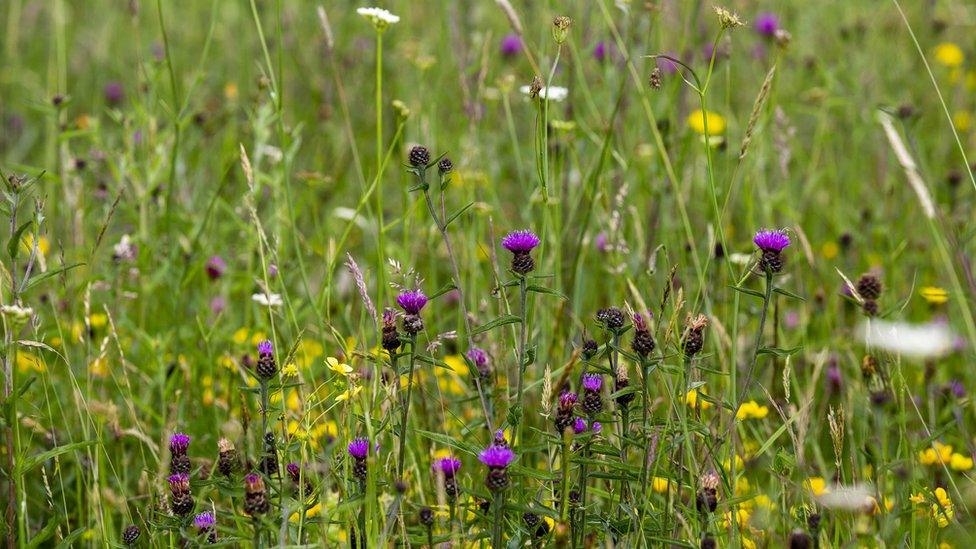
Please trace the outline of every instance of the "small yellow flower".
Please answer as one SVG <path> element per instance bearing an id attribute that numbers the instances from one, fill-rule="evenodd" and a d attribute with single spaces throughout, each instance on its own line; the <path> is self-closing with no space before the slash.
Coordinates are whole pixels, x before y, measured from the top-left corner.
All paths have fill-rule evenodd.
<path id="1" fill-rule="evenodd" d="M 108 374 L 108 366 L 107 359 L 103 357 L 97 358 L 91 361 L 89 365 L 89 373 L 95 377 L 106 377 Z"/>
<path id="2" fill-rule="evenodd" d="M 238 87 L 235 82 L 230 82 L 225 85 L 224 90 L 224 95 L 227 100 L 232 101 L 236 100 L 239 94 Z"/>
<path id="3" fill-rule="evenodd" d="M 928 303 L 937 305 L 946 303 L 948 300 L 948 293 L 944 288 L 929 286 L 920 289 L 920 294 Z"/>
<path id="4" fill-rule="evenodd" d="M 99 330 L 105 327 L 107 323 L 108 319 L 106 314 L 102 313 L 96 313 L 90 315 L 88 320 L 91 328 L 95 330 Z"/>
<path id="5" fill-rule="evenodd" d="M 824 258 L 829 260 L 835 258 L 839 253 L 839 246 L 836 242 L 832 241 L 828 241 L 823 244 L 821 248 L 821 253 Z"/>
<path id="6" fill-rule="evenodd" d="M 970 457 L 957 453 L 953 453 L 950 458 L 949 465 L 951 469 L 958 471 L 967 471 L 973 468 L 974 464 L 974 460 Z"/>
<path id="7" fill-rule="evenodd" d="M 19 373 L 26 373 L 30 371 L 38 372 L 42 372 L 46 371 L 47 367 L 44 361 L 39 357 L 31 353 L 21 351 L 17 353 L 16 365 Z"/>
<path id="8" fill-rule="evenodd" d="M 348 389 L 336 397 L 336 401 L 347 401 L 356 396 L 361 392 L 362 388 L 361 386 L 353 386 Z"/>
<path id="9" fill-rule="evenodd" d="M 259 331 L 252 333 L 250 340 L 251 344 L 256 346 L 263 341 L 267 340 L 266 333 Z"/>
<path id="10" fill-rule="evenodd" d="M 243 327 L 235 331 L 231 338 L 233 342 L 238 345 L 242 345 L 246 343 L 248 339 L 249 333 L 249 328 Z"/>
<path id="11" fill-rule="evenodd" d="M 935 440 L 932 447 L 927 448 L 920 452 L 918 456 L 919 462 L 923 465 L 933 465 L 950 463 L 954 448 L 950 445 L 945 445 Z"/>
<path id="12" fill-rule="evenodd" d="M 938 44 L 934 50 L 934 56 L 937 62 L 943 66 L 951 68 L 960 66 L 964 61 L 965 57 L 961 48 L 956 44 L 948 42 Z"/>
<path id="13" fill-rule="evenodd" d="M 318 516 L 321 512 L 321 503 L 317 503 L 306 511 L 305 516 L 306 520 L 313 517 Z M 293 523 L 298 523 L 300 520 L 300 515 L 298 512 L 294 512 L 289 516 L 289 521 Z"/>
<path id="14" fill-rule="evenodd" d="M 819 497 L 828 491 L 828 489 L 825 480 L 821 477 L 809 477 L 804 483 L 804 487 L 810 491 L 815 497 Z"/>
<path id="15" fill-rule="evenodd" d="M 328 365 L 329 369 L 341 376 L 348 376 L 353 370 L 353 368 L 347 364 L 341 363 L 334 357 L 328 357 L 326 360 L 326 364 Z"/>
<path id="16" fill-rule="evenodd" d="M 725 119 L 720 114 L 710 111 L 703 112 L 700 108 L 692 112 L 687 119 L 688 126 L 695 132 L 703 135 L 706 133 L 705 126 L 707 122 L 709 136 L 714 136 L 722 134 L 726 127 Z"/>
<path id="17" fill-rule="evenodd" d="M 968 132 L 972 126 L 972 114 L 968 111 L 957 111 L 953 116 L 953 123 L 956 129 L 960 132 Z"/>
<path id="18" fill-rule="evenodd" d="M 282 375 L 285 377 L 296 377 L 298 373 L 297 367 L 292 362 L 282 369 Z"/>
<path id="19" fill-rule="evenodd" d="M 944 528 L 948 526 L 949 522 L 954 516 L 954 507 L 952 502 L 949 498 L 944 488 L 939 487 L 935 489 L 935 494 L 936 503 L 932 503 L 931 512 L 933 517 L 940 528 Z"/>
<path id="20" fill-rule="evenodd" d="M 659 493 L 667 493 L 671 486 L 671 482 L 669 479 L 658 477 L 654 477 L 652 480 L 652 488 L 654 492 Z"/>
<path id="21" fill-rule="evenodd" d="M 697 389 L 693 389 L 686 394 L 684 399 L 688 406 L 692 408 L 700 407 L 701 410 L 706 410 L 712 407 L 712 404 L 703 398 L 699 400 L 699 392 Z M 704 395 L 706 394 L 703 389 L 700 394 Z"/>
<path id="22" fill-rule="evenodd" d="M 767 406 L 761 406 L 754 401 L 748 401 L 741 405 L 736 414 L 736 419 L 741 421 L 747 419 L 762 419 L 766 417 L 769 411 Z"/>

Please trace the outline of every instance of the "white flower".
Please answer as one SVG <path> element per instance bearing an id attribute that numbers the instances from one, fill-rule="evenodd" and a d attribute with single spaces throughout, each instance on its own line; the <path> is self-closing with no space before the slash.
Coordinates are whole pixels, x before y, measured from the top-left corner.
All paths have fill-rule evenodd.
<path id="1" fill-rule="evenodd" d="M 252 295 L 252 300 L 263 306 L 268 306 L 273 307 L 283 305 L 282 297 L 278 294 L 270 293 L 256 293 Z"/>
<path id="2" fill-rule="evenodd" d="M 936 323 L 922 324 L 911 324 L 899 322 L 890 322 L 874 319 L 867 323 L 861 328 L 866 345 L 879 347 L 894 353 L 921 358 L 942 356 L 947 353 L 953 348 L 954 336 L 951 330 L 945 325 Z"/>
<path id="3" fill-rule="evenodd" d="M 363 7 L 357 9 L 357 13 L 369 20 L 378 31 L 384 30 L 387 26 L 398 23 L 400 18 L 387 10 L 375 7 Z"/>
<path id="4" fill-rule="evenodd" d="M 568 88 L 556 86 L 549 87 L 543 87 L 539 93 L 539 97 L 553 101 L 560 102 L 567 98 L 569 92 Z M 520 92 L 526 95 L 531 95 L 531 87 L 527 85 L 520 87 Z"/>

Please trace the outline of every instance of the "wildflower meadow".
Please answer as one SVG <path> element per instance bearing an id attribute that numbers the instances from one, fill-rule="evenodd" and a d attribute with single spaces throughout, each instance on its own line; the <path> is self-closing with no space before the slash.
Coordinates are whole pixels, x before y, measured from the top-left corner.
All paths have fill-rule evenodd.
<path id="1" fill-rule="evenodd" d="M 805 548 L 976 547 L 976 263 L 976 41 L 976 6 L 970 0 L 647 0 L 384 0 L 376 7 L 346 0 L 3 0 L 0 4 L 0 317 L 3 326 L 0 436 L 0 539 L 5 547 L 318 547 Z"/>

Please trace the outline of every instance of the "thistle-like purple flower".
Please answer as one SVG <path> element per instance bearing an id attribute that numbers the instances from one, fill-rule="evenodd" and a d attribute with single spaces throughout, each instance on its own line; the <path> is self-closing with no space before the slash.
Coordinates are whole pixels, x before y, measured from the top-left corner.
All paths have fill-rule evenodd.
<path id="1" fill-rule="evenodd" d="M 585 420 L 581 417 L 577 417 L 573 424 L 573 429 L 576 435 L 584 433 L 587 429 L 587 425 Z"/>
<path id="2" fill-rule="evenodd" d="M 167 479 L 171 490 L 175 494 L 189 491 L 189 476 L 184 473 L 171 474 Z"/>
<path id="3" fill-rule="evenodd" d="M 271 355 L 273 352 L 273 346 L 270 340 L 265 340 L 258 343 L 257 347 L 257 351 L 260 356 Z"/>
<path id="4" fill-rule="evenodd" d="M 599 392 L 602 386 L 603 379 L 601 375 L 597 374 L 585 374 L 582 379 L 582 386 L 584 390 L 588 391 Z"/>
<path id="5" fill-rule="evenodd" d="M 516 34 L 512 33 L 503 37 L 501 41 L 501 51 L 504 56 L 509 57 L 513 56 L 521 52 L 522 48 L 522 39 Z"/>
<path id="6" fill-rule="evenodd" d="M 270 510 L 270 504 L 263 479 L 259 474 L 251 473 L 244 477 L 245 490 L 244 512 L 254 517 L 266 513 Z"/>
<path id="7" fill-rule="evenodd" d="M 171 508 L 174 514 L 181 517 L 189 515 L 193 511 L 194 503 L 190 489 L 189 475 L 182 473 L 178 473 L 169 476 L 167 479 L 171 490 L 170 503 Z"/>
<path id="8" fill-rule="evenodd" d="M 398 295 L 397 300 L 398 305 L 408 314 L 419 314 L 420 312 L 428 302 L 428 297 L 420 290 L 414 290 L 412 291 L 405 291 Z"/>
<path id="9" fill-rule="evenodd" d="M 301 472 L 300 466 L 296 463 L 293 462 L 286 465 L 286 471 L 292 479 L 297 481 L 298 478 L 300 478 Z"/>
<path id="10" fill-rule="evenodd" d="M 170 438 L 169 446 L 171 454 L 175 456 L 181 456 L 186 454 L 191 440 L 190 436 L 183 433 L 174 433 Z"/>
<path id="11" fill-rule="evenodd" d="M 220 256 L 214 255 L 209 258 L 206 265 L 206 272 L 211 280 L 215 280 L 221 277 L 226 269 L 227 266 L 225 261 Z"/>
<path id="12" fill-rule="evenodd" d="M 490 376 L 491 372 L 489 364 L 489 359 L 487 354 L 483 349 L 476 347 L 472 347 L 466 354 L 467 357 L 475 367 L 482 379 L 486 379 Z"/>
<path id="13" fill-rule="evenodd" d="M 508 467 L 515 458 L 514 452 L 508 447 L 495 445 L 491 445 L 484 450 L 479 454 L 479 460 L 490 469 L 504 469 Z"/>
<path id="14" fill-rule="evenodd" d="M 777 16 L 770 12 L 765 12 L 758 15 L 755 20 L 754 27 L 756 32 L 761 35 L 768 38 L 774 37 L 779 27 L 779 21 Z"/>
<path id="15" fill-rule="evenodd" d="M 435 473 L 439 472 L 444 475 L 445 478 L 453 478 L 461 467 L 461 462 L 459 459 L 452 457 L 445 457 L 434 461 L 432 465 L 432 469 Z"/>
<path id="16" fill-rule="evenodd" d="M 200 530 L 208 530 L 215 526 L 215 518 L 212 512 L 208 511 L 206 512 L 200 513 L 195 516 L 193 523 L 196 528 Z"/>
<path id="17" fill-rule="evenodd" d="M 572 409 L 578 401 L 578 396 L 575 392 L 567 391 L 561 394 L 559 398 L 559 407 L 562 409 Z"/>
<path id="18" fill-rule="evenodd" d="M 760 230 L 755 236 L 753 240 L 754 244 L 761 250 L 762 254 L 759 262 L 759 266 L 761 270 L 769 275 L 782 271 L 784 263 L 784 259 L 781 254 L 783 250 L 791 244 L 789 237 L 783 231 L 769 230 Z"/>
<path id="19" fill-rule="evenodd" d="M 602 430 L 602 425 L 599 421 L 594 421 L 591 426 L 591 431 L 595 434 L 599 434 Z"/>
<path id="20" fill-rule="evenodd" d="M 608 44 L 604 41 L 599 41 L 595 46 L 593 52 L 593 56 L 596 61 L 602 62 L 606 59 L 609 52 L 609 48 Z"/>
<path id="21" fill-rule="evenodd" d="M 365 460 L 369 451 L 369 441 L 364 437 L 359 437 L 350 442 L 347 448 L 349 455 L 358 460 Z"/>
<path id="22" fill-rule="evenodd" d="M 534 270 L 535 264 L 533 259 L 530 254 L 531 250 L 540 244 L 540 239 L 532 231 L 526 230 L 517 230 L 510 233 L 502 239 L 501 243 L 503 247 L 512 252 L 513 256 L 511 264 L 511 270 L 520 275 L 524 275 Z"/>
<path id="23" fill-rule="evenodd" d="M 782 252 L 786 247 L 790 246 L 791 242 L 788 236 L 785 232 L 776 230 L 766 230 L 764 229 L 757 232 L 753 240 L 754 244 L 761 250 L 765 252 L 770 251 L 778 253 Z"/>

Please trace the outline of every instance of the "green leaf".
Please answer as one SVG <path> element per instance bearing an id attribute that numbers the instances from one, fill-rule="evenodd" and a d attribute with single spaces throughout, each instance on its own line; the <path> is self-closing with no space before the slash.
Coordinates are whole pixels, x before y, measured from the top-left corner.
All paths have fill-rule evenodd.
<path id="1" fill-rule="evenodd" d="M 18 256 L 19 246 L 23 232 L 33 223 L 33 219 L 25 222 L 17 229 L 8 242 L 8 253 L 10 258 L 14 259 Z"/>
<path id="2" fill-rule="evenodd" d="M 33 548 L 42 546 L 43 543 L 49 539 L 56 530 L 60 523 L 59 520 L 55 520 L 54 518 L 49 518 L 47 524 L 31 538 L 28 547 Z"/>
<path id="3" fill-rule="evenodd" d="M 423 430 L 414 430 L 414 432 L 437 443 L 459 450 L 472 455 L 476 456 L 481 452 L 478 448 L 472 445 L 460 441 L 454 438 L 441 433 L 437 433 Z"/>
<path id="4" fill-rule="evenodd" d="M 806 302 L 805 298 L 801 296 L 787 290 L 780 288 L 775 288 L 772 290 L 776 293 L 795 299 Z"/>
<path id="5" fill-rule="evenodd" d="M 38 276 L 31 278 L 23 290 L 26 292 L 41 282 L 55 276 L 81 266 L 85 265 L 85 263 L 80 262 L 71 265 L 48 271 Z"/>
<path id="6" fill-rule="evenodd" d="M 778 357 L 786 357 L 794 354 L 800 351 L 803 347 L 795 347 L 788 349 L 784 349 L 772 347 L 762 347 L 758 352 L 758 354 L 770 354 L 774 355 Z"/>
<path id="7" fill-rule="evenodd" d="M 471 335 L 475 335 L 486 332 L 500 326 L 521 322 L 521 317 L 514 315 L 503 315 L 473 329 Z"/>
<path id="8" fill-rule="evenodd" d="M 568 300 L 567 296 L 561 292 L 544 286 L 534 285 L 530 285 L 526 288 L 528 292 L 532 292 L 549 295 L 555 296 L 561 299 Z"/>
<path id="9" fill-rule="evenodd" d="M 447 284 L 428 296 L 429 299 L 434 299 L 451 291 L 457 288 L 452 282 Z"/>
<path id="10" fill-rule="evenodd" d="M 476 202 L 472 201 L 450 216 L 445 222 L 444 227 L 446 228 L 454 221 L 465 212 L 472 207 Z"/>
<path id="11" fill-rule="evenodd" d="M 42 453 L 36 455 L 30 456 L 16 466 L 17 474 L 22 474 L 26 473 L 42 463 L 48 460 L 66 453 L 81 449 L 92 445 L 97 442 L 93 440 L 77 442 L 57 447 Z"/>
<path id="12" fill-rule="evenodd" d="M 764 299 L 765 295 L 761 292 L 739 286 L 728 286 L 733 290 L 760 298 L 760 299 Z"/>

